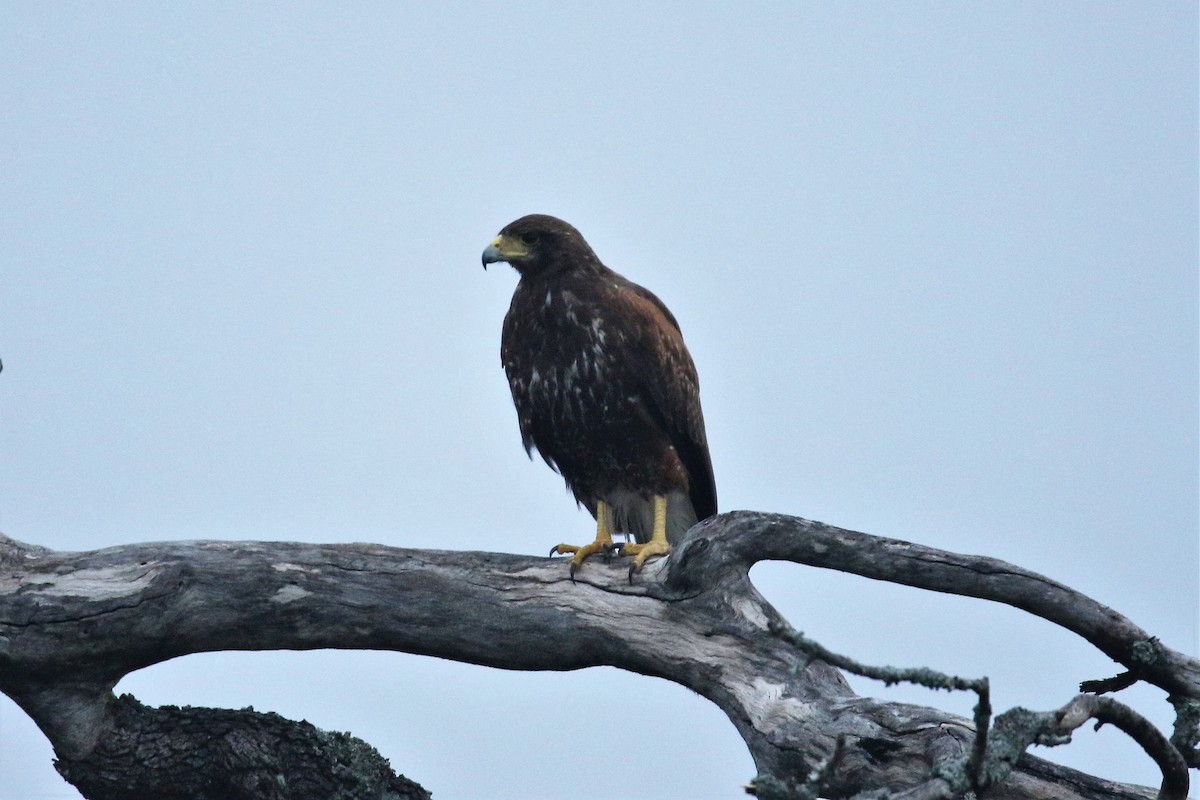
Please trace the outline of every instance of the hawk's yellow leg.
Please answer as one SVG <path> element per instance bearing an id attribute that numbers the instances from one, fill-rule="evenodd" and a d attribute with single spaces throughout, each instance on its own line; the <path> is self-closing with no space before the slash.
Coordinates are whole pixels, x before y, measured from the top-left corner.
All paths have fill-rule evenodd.
<path id="1" fill-rule="evenodd" d="M 612 539 L 613 520 L 611 507 L 604 501 L 598 500 L 596 509 L 597 531 L 595 540 L 587 545 L 578 546 L 566 544 L 560 544 L 551 549 L 551 555 L 574 554 L 570 564 L 569 573 L 573 580 L 574 573 L 582 566 L 585 559 L 599 552 L 607 556 L 615 546 Z"/>
<path id="2" fill-rule="evenodd" d="M 666 532 L 667 508 L 667 499 L 665 495 L 654 495 L 654 525 L 651 540 L 645 543 L 636 543 L 621 545 L 621 555 L 635 555 L 634 561 L 629 570 L 630 582 L 634 573 L 641 570 L 647 560 L 654 556 L 666 555 L 670 553 L 672 548 L 667 539 Z"/>

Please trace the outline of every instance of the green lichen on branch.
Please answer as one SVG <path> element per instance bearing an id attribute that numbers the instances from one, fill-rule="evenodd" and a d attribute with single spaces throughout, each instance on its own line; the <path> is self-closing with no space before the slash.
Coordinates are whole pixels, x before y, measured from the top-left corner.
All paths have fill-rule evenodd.
<path id="1" fill-rule="evenodd" d="M 772 633 L 788 642 L 808 655 L 809 661 L 820 660 L 857 675 L 881 681 L 888 685 L 903 683 L 912 683 L 936 690 L 959 691 L 977 691 L 986 690 L 987 679 L 966 679 L 924 667 L 908 668 L 868 665 L 829 650 L 822 645 L 799 632 L 786 629 L 782 624 L 774 623 L 769 627 Z"/>
<path id="2" fill-rule="evenodd" d="M 1200 702 L 1194 699 L 1172 696 L 1168 698 L 1177 713 L 1170 742 L 1181 754 L 1190 768 L 1200 769 Z"/>
<path id="3" fill-rule="evenodd" d="M 1151 637 L 1133 644 L 1130 659 L 1135 667 L 1158 667 L 1166 663 L 1165 649 L 1157 637 Z"/>

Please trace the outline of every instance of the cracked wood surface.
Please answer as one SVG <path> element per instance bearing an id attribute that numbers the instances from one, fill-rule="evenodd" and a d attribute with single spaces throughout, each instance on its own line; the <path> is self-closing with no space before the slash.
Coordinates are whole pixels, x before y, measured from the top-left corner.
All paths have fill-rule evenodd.
<path id="1" fill-rule="evenodd" d="M 604 664 L 681 683 L 719 705 L 742 735 L 761 774 L 796 779 L 830 756 L 840 735 L 851 745 L 827 787 L 828 796 L 845 796 L 870 788 L 919 786 L 935 768 L 968 752 L 974 734 L 971 722 L 935 709 L 857 697 L 836 669 L 807 658 L 768 630 L 785 622 L 748 580 L 749 567 L 761 559 L 784 559 L 1006 602 L 988 572 L 1027 579 L 1033 574 L 993 560 L 959 556 L 777 515 L 736 512 L 696 526 L 669 560 L 651 563 L 630 586 L 624 565 L 593 560 L 571 581 L 561 560 L 489 553 L 412 550 L 373 545 L 203 541 L 136 544 L 78 553 L 56 552 L 0 537 L 0 688 L 32 716 L 67 765 L 84 762 L 115 728 L 113 686 L 127 672 L 190 653 L 221 650 L 381 649 L 436 656 L 504 669 L 569 670 Z M 1024 755 L 1016 773 L 988 796 L 1022 798 L 1153 797 L 1154 790 L 1111 783 Z M 1120 654 L 1143 632 L 1103 606 L 1120 633 L 1098 639 Z M 1041 604 L 1059 600 L 1040 596 L 1020 607 L 1045 616 Z M 1196 692 L 1185 656 L 1182 686 Z M 1088 607 L 1080 615 L 1085 621 L 1101 611 Z M 1070 590 L 1034 575 L 1057 592 Z M 880 558 L 900 567 L 871 566 Z"/>

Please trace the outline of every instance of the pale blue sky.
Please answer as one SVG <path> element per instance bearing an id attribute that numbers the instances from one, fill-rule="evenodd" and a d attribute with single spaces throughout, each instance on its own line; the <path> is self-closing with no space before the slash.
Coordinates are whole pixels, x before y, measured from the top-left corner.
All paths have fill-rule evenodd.
<path id="1" fill-rule="evenodd" d="M 381 4 L 4 4 L 0 15 L 0 531 L 63 550 L 174 538 L 346 540 L 538 554 L 592 530 L 552 472 L 525 458 L 498 358 L 500 323 L 517 277 L 503 265 L 483 273 L 478 254 L 501 226 L 527 212 L 555 213 L 579 227 L 606 263 L 657 292 L 678 316 L 699 369 L 721 506 L 781 512 L 1022 564 L 1094 595 L 1175 647 L 1197 653 L 1200 563 L 1197 524 L 1197 11 L 1194 3 L 942 3 Z M 602 669 L 570 674 L 512 674 L 393 653 L 199 655 L 145 670 L 120 685 L 149 703 L 257 707 L 362 736 L 440 798 L 737 798 L 754 768 L 732 727 L 716 708 L 673 684 Z M 1111 675 L 1118 667 L 1066 633 L 1010 610 L 776 563 L 755 570 L 761 587 L 799 629 L 859 659 L 991 676 L 997 706 L 1058 707 L 1081 680 Z M 51 768 L 49 745 L 14 705 L 0 698 L 0 798 L 78 796 Z M 1044 755 L 1117 780 L 1155 781 L 1151 763 L 1107 729 Z M 971 700 L 899 688 L 886 695 L 967 713 Z M 1163 726 L 1171 720 L 1159 691 L 1124 693 Z M 622 766 L 581 756 L 595 747 L 622 752 Z"/>

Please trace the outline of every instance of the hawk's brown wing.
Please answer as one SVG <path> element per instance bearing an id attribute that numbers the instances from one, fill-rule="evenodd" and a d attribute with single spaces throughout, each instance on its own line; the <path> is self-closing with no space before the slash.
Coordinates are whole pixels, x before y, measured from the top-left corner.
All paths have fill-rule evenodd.
<path id="1" fill-rule="evenodd" d="M 717 513 L 716 489 L 700 401 L 698 375 L 675 318 L 658 297 L 645 288 L 626 280 L 617 282 L 615 300 L 631 323 L 628 328 L 636 333 L 632 349 L 633 357 L 640 362 L 636 365 L 648 411 L 669 437 L 687 472 L 689 480 L 689 493 L 697 518 L 702 520 Z"/>

